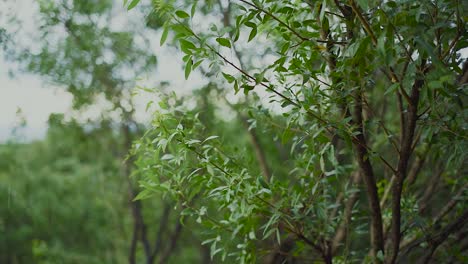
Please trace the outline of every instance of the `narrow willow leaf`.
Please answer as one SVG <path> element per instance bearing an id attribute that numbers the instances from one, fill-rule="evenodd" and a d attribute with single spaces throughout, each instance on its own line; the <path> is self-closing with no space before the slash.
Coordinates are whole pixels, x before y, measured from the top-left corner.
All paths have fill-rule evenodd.
<path id="1" fill-rule="evenodd" d="M 254 74 L 256 85 L 257 85 L 264 81 L 264 76 L 265 72 L 261 72 L 261 73 Z"/>
<path id="2" fill-rule="evenodd" d="M 140 1 L 141 0 L 134 0 L 131 2 L 130 3 L 127 8 L 127 10 L 130 10 L 134 8 Z"/>
<path id="3" fill-rule="evenodd" d="M 186 64 L 185 69 L 185 79 L 187 80 L 192 70 L 193 61 L 192 58 L 189 58 Z"/>
<path id="4" fill-rule="evenodd" d="M 393 93 L 396 89 L 397 90 L 400 85 L 399 83 L 394 83 L 385 91 L 384 95 Z"/>
<path id="5" fill-rule="evenodd" d="M 190 17 L 189 14 L 184 11 L 180 10 L 178 10 L 174 13 L 180 18 L 185 19 Z"/>
<path id="6" fill-rule="evenodd" d="M 164 26 L 160 41 L 160 46 L 162 46 L 165 42 L 167 38 L 169 30 L 169 27 L 168 26 Z"/>
<path id="7" fill-rule="evenodd" d="M 231 75 L 224 73 L 222 73 L 224 77 L 228 82 L 229 83 L 233 83 L 235 80 L 235 78 Z"/>
<path id="8" fill-rule="evenodd" d="M 250 42 L 257 34 L 257 28 L 255 27 L 253 28 L 252 29 L 249 35 L 248 42 Z"/>
<path id="9" fill-rule="evenodd" d="M 194 15 L 196 11 L 197 3 L 198 5 L 198 0 L 196 2 L 195 0 L 191 8 L 191 17 L 193 18 Z"/>
<path id="10" fill-rule="evenodd" d="M 181 47 L 189 49 L 196 49 L 196 47 L 193 43 L 189 41 L 184 39 L 180 39 Z"/>
<path id="11" fill-rule="evenodd" d="M 229 39 L 225 38 L 216 38 L 216 41 L 222 46 L 226 47 L 231 48 L 231 44 Z"/>
<path id="12" fill-rule="evenodd" d="M 218 138 L 220 136 L 213 135 L 215 136 L 210 136 L 203 141 L 204 144 L 206 141 L 207 141 Z"/>
<path id="13" fill-rule="evenodd" d="M 134 201 L 141 200 L 149 198 L 154 195 L 154 192 L 150 190 L 147 189 L 142 191 L 132 200 Z"/>
<path id="14" fill-rule="evenodd" d="M 203 61 L 204 60 L 201 60 L 197 61 L 197 62 L 193 64 L 192 69 L 193 70 L 197 68 Z"/>
<path id="15" fill-rule="evenodd" d="M 181 50 L 186 54 L 192 55 L 191 54 L 193 49 L 196 49 L 196 46 L 191 42 L 187 40 L 183 39 L 179 39 Z"/>
<path id="16" fill-rule="evenodd" d="M 173 31 L 178 34 L 188 36 L 193 35 L 193 32 L 185 26 L 180 24 L 176 24 L 171 26 Z"/>

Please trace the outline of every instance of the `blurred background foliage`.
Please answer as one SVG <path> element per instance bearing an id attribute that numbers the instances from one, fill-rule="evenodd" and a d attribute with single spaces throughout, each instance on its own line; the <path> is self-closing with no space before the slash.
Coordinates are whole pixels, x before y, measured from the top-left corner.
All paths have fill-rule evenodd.
<path id="1" fill-rule="evenodd" d="M 30 142 L 14 137 L 0 146 L 0 196 L 5 201 L 0 208 L 0 263 L 211 263 L 209 248 L 201 244 L 200 234 L 205 231 L 194 228 L 192 221 L 179 222 L 177 204 L 163 196 L 151 201 L 134 201 L 138 187 L 128 155 L 132 141 L 142 136 L 146 125 L 136 121 L 133 94 L 136 80 L 143 72 L 154 73 L 157 60 L 149 47 L 148 30 L 158 30 L 164 22 L 155 13 L 143 15 L 144 25 L 131 21 L 124 26 L 127 14 L 120 1 L 62 1 L 42 0 L 36 2 L 38 9 L 32 18 L 38 30 L 31 35 L 13 12 L 4 14 L 9 17 L 8 24 L 0 29 L 0 43 L 4 49 L 5 58 L 19 65 L 18 72 L 39 74 L 46 84 L 62 87 L 73 95 L 73 114 L 52 114 L 49 119 L 48 130 L 44 139 Z M 239 132 L 244 130 L 240 124 L 225 123 L 216 116 L 216 107 L 209 98 L 214 87 L 208 86 L 195 92 L 205 122 L 217 133 L 229 134 L 239 148 L 249 148 L 247 136 L 239 138 Z M 98 113 L 95 117 L 89 118 L 89 108 Z M 23 123 L 14 129 L 19 135 Z M 149 2 L 142 9 L 152 10 Z"/>
<path id="2" fill-rule="evenodd" d="M 172 214 L 173 204 L 167 204 L 163 198 L 155 202 L 133 202 L 137 187 L 131 175 L 133 166 L 126 159 L 132 141 L 141 136 L 143 125 L 138 123 L 133 116 L 135 111 L 131 92 L 139 75 L 149 71 L 154 72 L 157 57 L 152 52 L 144 35 L 145 27 L 134 27 L 125 24 L 127 14 L 119 1 L 57 1 L 43 0 L 32 3 L 37 10 L 32 19 L 37 30 L 31 34 L 14 15 L 20 10 L 2 14 L 8 17 L 8 24 L 1 28 L 0 39 L 7 59 L 19 65 L 19 71 L 41 75 L 46 84 L 63 87 L 73 95 L 73 115 L 52 114 L 49 119 L 49 128 L 44 139 L 29 143 L 13 139 L 0 146 L 0 196 L 5 201 L 0 208 L 0 263 L 114 263 L 167 262 L 170 256 L 177 252 L 171 261 L 175 263 L 192 262 L 204 256 L 202 246 L 188 247 L 179 250 L 180 245 L 198 245 L 196 233 L 175 230 L 179 219 Z M 168 244 L 169 236 L 177 232 L 183 237 L 173 245 Z M 94 117 L 89 118 L 89 109 L 95 113 Z M 167 222 L 159 225 L 163 217 Z M 158 28 L 154 20 L 152 26 Z"/>

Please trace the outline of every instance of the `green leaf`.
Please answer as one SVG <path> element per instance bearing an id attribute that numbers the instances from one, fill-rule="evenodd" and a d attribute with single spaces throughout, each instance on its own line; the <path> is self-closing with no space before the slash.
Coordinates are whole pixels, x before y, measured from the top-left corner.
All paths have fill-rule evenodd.
<path id="1" fill-rule="evenodd" d="M 253 28 L 252 29 L 249 35 L 248 42 L 250 42 L 257 34 L 257 28 L 255 27 Z"/>
<path id="2" fill-rule="evenodd" d="M 192 33 L 186 26 L 180 24 L 176 24 L 171 26 L 175 33 L 182 35 L 189 36 L 193 35 L 193 31 Z"/>
<path id="3" fill-rule="evenodd" d="M 141 200 L 149 198 L 154 195 L 154 192 L 151 190 L 146 189 L 142 191 L 132 200 L 134 201 Z"/>
<path id="4" fill-rule="evenodd" d="M 359 5 L 365 10 L 368 10 L 369 8 L 369 1 L 367 0 L 357 0 Z"/>
<path id="5" fill-rule="evenodd" d="M 283 133 L 281 141 L 282 141 L 282 144 L 286 144 L 294 135 L 294 133 L 295 132 L 291 131 L 288 127 Z"/>
<path id="6" fill-rule="evenodd" d="M 257 27 L 255 23 L 248 21 L 244 23 L 245 25 L 246 26 L 252 28 L 256 28 Z"/>
<path id="7" fill-rule="evenodd" d="M 235 42 L 238 41 L 238 40 L 240 36 L 240 32 L 239 28 L 236 28 L 235 31 L 234 37 L 233 41 Z"/>
<path id="8" fill-rule="evenodd" d="M 363 41 L 360 41 L 359 45 L 355 53 L 354 58 L 354 59 L 358 61 L 360 59 L 366 54 L 367 54 L 367 49 L 371 42 L 371 41 L 370 37 L 366 37 L 361 40 Z"/>
<path id="9" fill-rule="evenodd" d="M 187 62 L 185 68 L 185 79 L 187 80 L 192 70 L 193 61 L 191 57 L 190 57 Z"/>
<path id="10" fill-rule="evenodd" d="M 201 60 L 197 61 L 197 62 L 193 64 L 192 69 L 193 70 L 197 68 L 203 61 L 204 60 Z"/>
<path id="11" fill-rule="evenodd" d="M 196 49 L 196 46 L 191 42 L 185 39 L 179 39 L 181 49 L 184 53 L 188 54 L 192 54 L 191 50 Z"/>
<path id="12" fill-rule="evenodd" d="M 231 44 L 229 39 L 225 38 L 216 38 L 216 41 L 222 46 L 226 47 L 231 48 Z"/>
<path id="13" fill-rule="evenodd" d="M 421 36 L 420 38 L 419 36 L 415 38 L 416 43 L 418 43 L 421 48 L 420 51 L 426 51 L 433 61 L 433 63 L 437 65 L 442 68 L 444 68 L 444 64 L 440 61 L 439 57 L 435 54 L 435 48 L 432 43 L 425 41 Z"/>
<path id="14" fill-rule="evenodd" d="M 224 77 L 228 82 L 228 83 L 232 83 L 236 80 L 235 79 L 232 75 L 227 74 L 223 72 L 224 73 L 222 73 Z"/>
<path id="15" fill-rule="evenodd" d="M 294 12 L 294 9 L 290 7 L 286 6 L 284 7 L 283 7 L 277 11 L 279 13 L 286 14 Z"/>
<path id="16" fill-rule="evenodd" d="M 239 91 L 239 85 L 237 80 L 235 80 L 234 83 L 234 89 L 236 95 Z"/>
<path id="17" fill-rule="evenodd" d="M 255 81 L 257 85 L 264 81 L 264 73 L 266 72 L 263 72 L 255 74 L 254 73 Z"/>
<path id="18" fill-rule="evenodd" d="M 191 17 L 193 17 L 196 11 L 197 3 L 198 5 L 198 0 L 194 1 L 194 2 L 191 8 Z"/>
<path id="19" fill-rule="evenodd" d="M 385 4 L 387 5 L 391 8 L 396 8 L 398 6 L 395 1 L 389 1 Z"/>
<path id="20" fill-rule="evenodd" d="M 149 101 L 146 105 L 145 111 L 148 112 L 148 110 L 154 102 L 155 101 Z"/>
<path id="21" fill-rule="evenodd" d="M 206 138 L 203 142 L 204 143 L 207 141 L 212 140 L 220 137 L 215 135 L 214 136 L 210 136 Z"/>
<path id="22" fill-rule="evenodd" d="M 253 90 L 255 86 L 244 84 L 241 86 L 244 90 L 244 94 L 248 94 L 251 90 Z"/>
<path id="23" fill-rule="evenodd" d="M 164 154 L 161 158 L 161 160 L 169 160 L 174 159 L 174 155 L 170 154 Z"/>
<path id="24" fill-rule="evenodd" d="M 286 42 L 282 47 L 280 52 L 281 54 L 285 54 L 288 50 L 290 46 L 290 42 Z"/>
<path id="25" fill-rule="evenodd" d="M 174 13 L 180 18 L 185 19 L 190 17 L 190 15 L 184 11 L 180 10 L 178 10 Z"/>
<path id="26" fill-rule="evenodd" d="M 385 91 L 384 95 L 392 93 L 396 90 L 397 90 L 400 85 L 399 83 L 394 83 Z"/>
<path id="27" fill-rule="evenodd" d="M 135 0 L 131 1 L 127 8 L 127 10 L 130 10 L 134 8 L 140 1 L 141 0 Z"/>
<path id="28" fill-rule="evenodd" d="M 169 108 L 166 102 L 164 101 L 159 101 L 158 105 L 162 108 L 160 109 L 167 109 L 165 110 L 169 109 Z"/>
<path id="29" fill-rule="evenodd" d="M 432 89 L 436 89 L 443 88 L 443 84 L 442 82 L 438 80 L 433 80 L 435 81 L 431 81 L 428 83 L 428 87 Z"/>
<path id="30" fill-rule="evenodd" d="M 180 40 L 180 45 L 185 48 L 188 49 L 196 49 L 197 47 L 196 45 L 191 42 L 185 39 L 180 39 L 179 42 Z"/>
<path id="31" fill-rule="evenodd" d="M 162 46 L 165 42 L 168 36 L 169 28 L 168 26 L 164 26 L 163 29 L 163 30 L 160 41 L 160 46 Z"/>
<path id="32" fill-rule="evenodd" d="M 329 21 L 327 17 L 324 17 L 322 21 L 322 29 L 324 32 L 328 32 L 330 28 Z"/>
<path id="33" fill-rule="evenodd" d="M 325 12 L 327 8 L 327 0 L 323 0 L 321 7 L 321 10 L 319 16 L 320 20 L 323 20 L 325 13 Z"/>
<path id="34" fill-rule="evenodd" d="M 258 180 L 262 187 L 267 189 L 271 188 L 270 187 L 266 181 L 261 177 L 259 177 Z"/>

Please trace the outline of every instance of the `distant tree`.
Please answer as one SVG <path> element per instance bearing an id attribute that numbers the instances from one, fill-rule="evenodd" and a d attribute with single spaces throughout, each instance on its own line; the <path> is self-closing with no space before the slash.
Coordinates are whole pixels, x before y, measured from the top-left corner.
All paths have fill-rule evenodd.
<path id="1" fill-rule="evenodd" d="M 166 19 L 161 35 L 161 44 L 173 40 L 184 54 L 185 78 L 189 77 L 192 71 L 201 70 L 218 86 L 246 95 L 241 104 L 234 105 L 221 98 L 211 121 L 223 118 L 222 110 L 225 105 L 243 115 L 249 131 L 255 130 L 260 139 L 248 149 L 231 135 L 222 131 L 214 135 L 200 109 L 192 110 L 172 94 L 162 99 L 150 128 L 133 149 L 143 178 L 140 200 L 159 192 L 171 196 L 183 209 L 181 217 L 190 216 L 204 226 L 207 238 L 203 243 L 211 246 L 211 255 L 241 263 L 308 263 L 319 261 L 327 263 L 374 262 L 378 263 L 449 262 L 466 261 L 468 223 L 466 165 L 466 101 L 467 63 L 461 52 L 467 45 L 466 16 L 467 6 L 460 1 L 327 1 L 246 0 L 230 1 L 171 1 L 155 0 L 153 4 L 154 15 Z M 129 10 L 134 8 L 140 0 L 124 1 Z M 222 121 L 221 129 L 230 127 Z"/>
<path id="2" fill-rule="evenodd" d="M 30 36 L 17 20 L 7 27 L 10 31 L 0 35 L 9 37 L 6 49 L 9 58 L 19 64 L 21 70 L 41 75 L 47 84 L 63 87 L 73 95 L 73 108 L 78 121 L 74 120 L 70 126 L 52 124 L 47 135 L 54 138 L 37 144 L 46 148 L 55 148 L 46 152 L 58 160 L 51 163 L 70 162 L 69 172 L 53 169 L 50 178 L 40 171 L 47 169 L 50 161 L 34 156 L 36 160 L 25 160 L 28 173 L 38 181 L 52 181 L 60 187 L 40 186 L 46 190 L 31 190 L 31 197 L 37 197 L 47 191 L 61 199 L 57 192 L 64 192 L 69 188 L 83 195 L 77 198 L 77 213 L 83 210 L 90 214 L 116 219 L 121 225 L 112 233 L 108 228 L 110 219 L 94 222 L 85 215 L 75 220 L 73 212 L 52 212 L 58 216 L 56 222 L 37 214 L 27 214 L 27 222 L 7 223 L 10 228 L 33 228 L 34 232 L 17 240 L 19 244 L 30 245 L 36 240 L 41 253 L 37 260 L 64 263 L 123 263 L 145 263 L 166 262 L 176 251 L 178 245 L 188 244 L 197 239 L 192 233 L 184 234 L 182 227 L 172 212 L 173 203 L 163 198 L 156 202 L 133 201 L 138 192 L 138 186 L 131 176 L 134 171 L 133 160 L 127 157 L 133 141 L 141 136 L 143 125 L 136 122 L 132 91 L 134 91 L 136 78 L 153 70 L 156 64 L 156 57 L 149 51 L 148 40 L 144 35 L 144 23 L 141 28 L 122 25 L 126 17 L 118 17 L 122 12 L 121 2 L 109 0 L 99 1 L 76 0 L 72 1 L 48 0 L 33 2 L 39 10 L 32 19 L 37 27 Z M 116 248 L 119 252 L 111 258 L 105 258 L 109 253 L 105 251 L 94 253 L 102 245 L 97 245 L 102 234 L 83 231 L 78 239 L 93 240 L 97 243 L 79 243 L 81 258 L 54 258 L 58 255 L 65 256 L 69 238 L 65 229 L 86 228 L 88 223 L 94 231 L 99 223 L 103 224 L 102 230 L 108 232 L 108 241 L 115 238 L 119 244 Z M 111 215 L 106 212 L 94 212 L 102 207 L 90 200 L 91 208 L 86 208 L 85 199 L 100 199 L 116 206 L 122 206 L 116 199 L 119 194 L 130 210 Z M 13 181 L 14 174 L 7 171 L 8 184 L 0 186 L 5 191 L 10 185 L 19 196 L 26 195 L 24 188 L 26 177 Z M 192 262 L 201 258 L 198 245 L 195 250 L 189 248 L 173 258 L 177 261 Z M 86 170 L 88 161 L 93 168 L 103 166 L 108 168 L 112 174 L 102 178 L 92 170 Z M 67 188 L 62 185 L 67 174 L 78 174 L 80 184 L 73 182 Z M 0 252 L 11 252 L 12 256 L 17 256 L 12 248 L 16 240 L 6 239 Z M 57 228 L 64 229 L 55 237 L 42 236 L 55 227 L 47 224 L 57 223 Z M 91 108 L 98 109 L 97 117 L 85 120 L 82 114 Z M 103 190 L 101 196 L 86 193 L 113 186 L 125 186 L 126 188 L 111 188 L 112 194 Z M 21 217 L 6 209 L 0 213 L 9 221 Z M 49 210 L 72 210 L 68 205 L 59 206 L 59 199 Z M 42 155 L 34 146 L 24 146 L 35 155 Z M 41 226 L 31 225 L 28 221 L 43 221 Z M 97 180 L 107 181 L 109 185 L 93 183 Z M 24 263 L 34 263 L 28 258 L 18 260 Z M 29 257 L 33 247 L 25 247 Z M 19 199 L 18 206 L 29 206 Z M 13 258 L 5 260 L 6 263 L 16 263 Z M 171 244 L 163 242 L 173 236 Z M 39 203 L 45 203 L 45 199 L 37 198 Z M 56 123 L 68 123 L 67 118 Z M 15 208 L 20 213 L 24 213 L 23 208 Z M 86 186 L 84 179 L 90 179 Z M 86 256 L 85 251 L 93 252 Z M 19 37 L 26 35 L 25 40 Z M 75 234 L 70 229 L 69 234 Z M 84 258 L 90 256 L 97 258 Z"/>
<path id="3" fill-rule="evenodd" d="M 120 194 L 126 189 L 115 176 L 119 171 L 120 162 L 108 146 L 116 146 L 120 136 L 111 133 L 110 123 L 102 123 L 92 129 L 86 129 L 75 120 L 66 122 L 62 115 L 52 115 L 49 121 L 50 127 L 44 140 L 30 143 L 19 143 L 11 142 L 0 145 L 0 197 L 4 202 L 0 208 L 0 263 L 126 263 L 129 228 L 121 228 L 130 222 L 131 217 L 121 217 L 127 215 L 126 197 Z"/>

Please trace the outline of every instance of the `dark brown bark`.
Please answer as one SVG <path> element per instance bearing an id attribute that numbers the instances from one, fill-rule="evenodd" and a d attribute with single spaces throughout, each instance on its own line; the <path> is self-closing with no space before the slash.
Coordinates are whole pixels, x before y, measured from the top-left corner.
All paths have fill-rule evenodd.
<path id="1" fill-rule="evenodd" d="M 139 230 L 137 225 L 135 221 L 134 223 L 132 233 L 132 239 L 130 244 L 129 255 L 129 263 L 132 264 L 136 264 L 136 250 L 138 239 L 138 234 Z"/>
<path id="2" fill-rule="evenodd" d="M 369 159 L 368 147 L 364 133 L 363 120 L 363 96 L 362 91 L 359 90 L 354 97 L 355 103 L 353 117 L 353 124 L 357 126 L 357 134 L 353 139 L 353 144 L 360 172 L 363 177 L 366 187 L 366 191 L 371 213 L 371 225 L 370 229 L 371 237 L 371 254 L 375 260 L 378 251 L 384 251 L 382 219 L 381 212 L 377 190 L 376 182 L 373 169 Z M 342 5 L 339 1 L 335 0 L 335 4 L 341 12 L 347 23 L 348 40 L 352 40 L 353 36 L 354 15 L 360 16 L 359 12 L 353 12 L 357 11 L 351 6 Z M 328 56 L 327 61 L 331 71 L 333 71 L 336 66 L 336 62 L 334 56 Z M 350 116 L 348 106 L 340 105 L 342 111 L 345 116 Z M 321 30 L 321 38 L 328 38 L 328 32 Z M 341 83 L 341 80 L 337 80 L 333 83 Z M 328 46 L 329 54 L 331 54 Z"/>
<path id="3" fill-rule="evenodd" d="M 156 238 L 152 253 L 151 252 L 150 263 L 154 263 L 154 261 L 158 255 L 161 251 L 162 247 L 162 241 L 164 232 L 168 227 L 168 221 L 170 216 L 170 212 L 171 206 L 169 203 L 165 203 L 163 207 L 163 210 L 159 223 L 158 233 L 156 234 Z"/>
<path id="4" fill-rule="evenodd" d="M 369 159 L 369 154 L 367 148 L 367 143 L 364 135 L 363 128 L 362 108 L 361 91 L 355 96 L 354 117 L 354 122 L 357 127 L 358 134 L 354 137 L 353 144 L 355 151 L 358 164 L 366 186 L 368 202 L 370 206 L 371 222 L 371 245 L 372 249 L 371 254 L 375 260 L 378 251 L 384 251 L 383 231 L 381 211 L 376 182 L 373 169 Z"/>
<path id="5" fill-rule="evenodd" d="M 178 221 L 169 239 L 169 243 L 168 246 L 162 255 L 161 255 L 159 263 L 164 264 L 168 263 L 168 261 L 170 257 L 174 252 L 176 248 L 177 244 L 183 228 L 182 223 Z"/>
<path id="6" fill-rule="evenodd" d="M 389 255 L 389 263 L 395 263 L 399 251 L 401 236 L 401 198 L 404 181 L 406 177 L 409 163 L 412 153 L 413 141 L 416 128 L 416 124 L 418 117 L 417 110 L 418 112 L 418 107 L 420 90 L 424 83 L 424 79 L 417 79 L 413 85 L 409 103 L 407 116 L 405 119 L 405 126 L 401 127 L 402 131 L 402 137 L 400 141 L 400 157 L 398 163 L 395 182 L 392 187 L 392 211 L 391 234 L 391 252 Z M 420 68 L 424 68 L 425 64 L 424 62 Z"/>
<path id="7" fill-rule="evenodd" d="M 137 218 L 138 213 L 133 202 L 133 200 L 136 195 L 133 189 L 132 183 L 130 179 L 131 167 L 130 161 L 128 161 L 123 164 L 123 173 L 128 183 L 128 193 L 129 205 L 131 210 L 133 221 L 132 239 L 130 243 L 129 256 L 129 264 L 136 264 L 136 253 L 138 241 L 141 233 L 140 223 Z M 123 158 L 125 157 L 126 153 L 130 150 L 131 144 L 131 138 L 130 129 L 126 123 L 124 123 L 121 128 L 124 137 L 124 141 Z"/>
<path id="8" fill-rule="evenodd" d="M 143 218 L 141 201 L 134 201 L 131 206 L 132 208 L 132 215 L 139 231 L 139 238 L 143 245 L 143 248 L 145 253 L 146 263 L 150 264 L 151 256 L 150 244 L 148 239 L 147 236 L 147 228 Z M 138 192 L 133 192 L 133 197 L 136 197 L 137 193 Z"/>
<path id="9" fill-rule="evenodd" d="M 129 187 L 129 203 L 132 214 L 133 222 L 133 231 L 129 255 L 129 263 L 134 264 L 136 260 L 137 241 L 139 240 L 142 242 L 145 254 L 146 259 L 146 263 L 151 264 L 151 254 L 150 245 L 149 241 L 147 237 L 147 228 L 144 222 L 142 211 L 142 206 L 141 201 L 133 201 L 137 194 L 137 192 L 134 188 L 132 182 L 130 178 L 132 167 L 133 162 L 132 158 L 128 158 L 123 165 L 123 172 L 124 176 L 127 180 Z M 123 160 L 130 150 L 132 145 L 132 140 L 133 140 L 130 128 L 130 124 L 132 123 L 132 112 L 124 111 L 125 115 L 124 121 L 121 127 L 124 138 Z"/>

